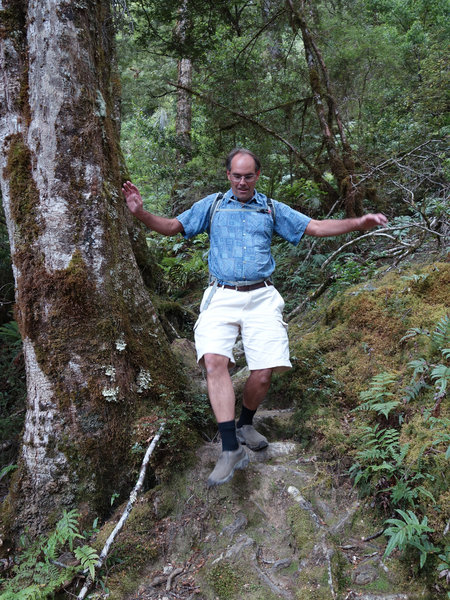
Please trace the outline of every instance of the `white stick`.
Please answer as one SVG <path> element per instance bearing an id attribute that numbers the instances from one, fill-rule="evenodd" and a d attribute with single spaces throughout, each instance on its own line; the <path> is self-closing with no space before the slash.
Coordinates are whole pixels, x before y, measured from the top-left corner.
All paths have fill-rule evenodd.
<path id="1" fill-rule="evenodd" d="M 99 568 L 102 566 L 105 559 L 115 538 L 122 529 L 125 522 L 129 516 L 143 484 L 146 470 L 151 456 L 165 428 L 165 422 L 162 423 L 157 433 L 153 439 L 146 452 L 142 464 L 138 480 L 130 495 L 127 505 L 119 521 L 107 540 L 102 550 L 95 568 Z M 92 584 L 92 580 L 88 577 L 84 586 L 78 595 L 77 600 L 84 600 Z"/>

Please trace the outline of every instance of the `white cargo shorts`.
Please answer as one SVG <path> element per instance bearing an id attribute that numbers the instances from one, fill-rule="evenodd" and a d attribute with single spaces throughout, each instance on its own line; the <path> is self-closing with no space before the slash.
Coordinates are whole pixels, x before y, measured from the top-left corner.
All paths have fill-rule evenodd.
<path id="1" fill-rule="evenodd" d="M 203 356 L 208 353 L 218 354 L 228 357 L 231 367 L 235 363 L 232 351 L 239 333 L 241 333 L 247 364 L 250 370 L 255 370 L 272 368 L 276 371 L 283 371 L 292 367 L 289 357 L 289 348 L 287 330 L 287 325 L 283 320 L 282 312 L 285 304 L 283 298 L 274 286 L 267 286 L 251 291 L 239 291 L 218 286 L 207 308 L 203 309 L 206 300 L 211 292 L 210 287 L 205 290 L 200 307 L 200 315 L 194 327 L 195 341 L 198 362 L 204 366 Z"/>

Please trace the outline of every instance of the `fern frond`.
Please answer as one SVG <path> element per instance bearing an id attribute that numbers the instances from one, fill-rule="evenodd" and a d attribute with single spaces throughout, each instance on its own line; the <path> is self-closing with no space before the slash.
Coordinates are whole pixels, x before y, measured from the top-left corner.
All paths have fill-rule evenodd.
<path id="1" fill-rule="evenodd" d="M 434 348 L 441 351 L 446 348 L 450 345 L 450 316 L 446 315 L 440 319 L 440 320 L 437 324 L 435 329 L 433 332 L 431 337 Z"/>
<path id="2" fill-rule="evenodd" d="M 408 403 L 417 399 L 420 393 L 423 389 L 427 389 L 430 387 L 425 382 L 423 378 L 421 378 L 416 381 L 413 378 L 410 384 L 405 387 L 404 391 L 403 402 Z"/>
<path id="3" fill-rule="evenodd" d="M 429 333 L 427 330 L 418 328 L 410 328 L 406 333 L 400 340 L 400 344 L 408 339 L 409 339 L 418 335 L 429 335 Z"/>
<path id="4" fill-rule="evenodd" d="M 450 380 L 450 367 L 446 367 L 444 364 L 440 364 L 435 367 L 431 373 L 431 378 L 435 383 L 438 388 L 438 393 L 442 394 L 446 391 L 448 383 Z"/>
<path id="5" fill-rule="evenodd" d="M 83 546 L 75 549 L 74 553 L 77 559 L 80 560 L 81 564 L 84 569 L 89 569 L 91 579 L 95 579 L 95 568 L 97 565 L 99 557 L 94 548 L 87 545 Z"/>
<path id="6" fill-rule="evenodd" d="M 419 358 L 421 359 L 414 360 L 409 362 L 407 366 L 413 369 L 413 376 L 412 374 L 413 379 L 417 377 L 418 374 L 421 374 L 428 370 L 429 367 L 427 361 L 423 358 Z"/>
<path id="7" fill-rule="evenodd" d="M 73 541 L 77 538 L 83 539 L 83 537 L 78 530 L 78 525 L 79 513 L 74 509 L 70 511 L 63 510 L 63 516 L 57 524 L 55 531 L 55 536 L 58 542 L 63 545 L 68 541 L 71 551 L 73 547 Z"/>

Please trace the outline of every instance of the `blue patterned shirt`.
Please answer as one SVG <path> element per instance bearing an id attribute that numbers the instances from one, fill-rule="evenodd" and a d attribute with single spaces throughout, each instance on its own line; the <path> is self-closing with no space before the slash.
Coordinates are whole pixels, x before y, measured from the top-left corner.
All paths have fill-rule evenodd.
<path id="1" fill-rule="evenodd" d="M 243 282 L 259 280 L 270 277 L 275 268 L 275 262 L 270 249 L 272 238 L 274 232 L 292 244 L 298 244 L 309 222 L 310 218 L 282 203 L 274 200 L 275 223 L 268 207 L 266 196 L 255 191 L 253 198 L 243 205 L 237 200 L 230 189 L 224 196 L 212 222 L 210 235 L 210 250 L 208 258 L 210 273 L 222 283 L 239 281 Z M 176 217 L 183 226 L 185 238 L 189 239 L 202 232 L 209 231 L 210 209 L 216 194 L 212 194 L 195 203 L 192 207 Z"/>

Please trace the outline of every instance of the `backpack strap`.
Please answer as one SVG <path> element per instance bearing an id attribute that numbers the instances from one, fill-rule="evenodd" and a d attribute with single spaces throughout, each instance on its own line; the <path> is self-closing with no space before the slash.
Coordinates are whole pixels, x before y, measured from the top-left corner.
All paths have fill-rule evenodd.
<path id="1" fill-rule="evenodd" d="M 215 197 L 213 201 L 209 210 L 209 218 L 208 233 L 210 232 L 211 224 L 217 211 L 218 211 L 221 201 L 223 197 L 224 196 L 222 192 L 218 192 Z"/>
<path id="2" fill-rule="evenodd" d="M 216 193 L 216 195 L 210 207 L 209 212 L 209 217 L 208 234 L 210 231 L 212 222 L 216 214 L 220 207 L 221 202 L 224 196 L 223 192 Z M 267 198 L 267 205 L 274 223 L 274 225 L 276 221 L 275 206 L 272 198 Z"/>
<path id="3" fill-rule="evenodd" d="M 275 225 L 276 221 L 275 206 L 272 198 L 267 198 L 267 204 L 271 213 L 274 225 Z"/>

